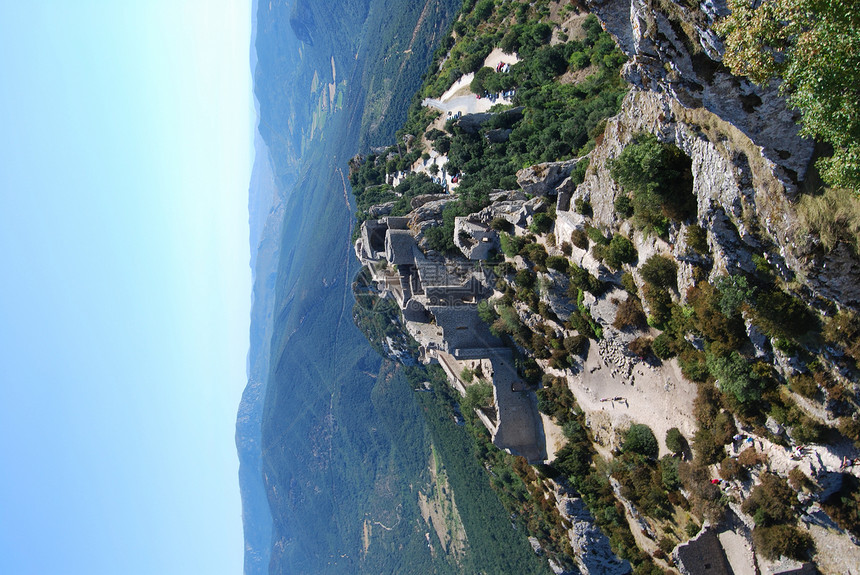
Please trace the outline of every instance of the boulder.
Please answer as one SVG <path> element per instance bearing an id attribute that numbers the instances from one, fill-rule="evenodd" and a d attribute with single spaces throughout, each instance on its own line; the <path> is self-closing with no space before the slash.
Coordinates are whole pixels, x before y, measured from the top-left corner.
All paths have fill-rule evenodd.
<path id="1" fill-rule="evenodd" d="M 537 196 L 555 195 L 557 186 L 563 182 L 570 174 L 580 159 L 573 159 L 559 162 L 547 162 L 533 165 L 518 171 L 516 175 L 518 183 L 525 193 Z"/>
<path id="2" fill-rule="evenodd" d="M 392 201 L 374 205 L 368 208 L 367 213 L 373 218 L 380 218 L 384 216 L 390 215 L 393 209 L 395 202 Z"/>
<path id="3" fill-rule="evenodd" d="M 431 201 L 424 204 L 412 211 L 410 215 L 410 228 L 418 227 L 421 222 L 434 221 L 440 221 L 442 218 L 442 212 L 445 206 L 455 198 L 451 197 L 446 197 L 448 198 Z"/>
<path id="4" fill-rule="evenodd" d="M 494 115 L 490 113 L 475 113 L 473 114 L 467 114 L 462 116 L 457 122 L 457 126 L 461 128 L 465 132 L 471 134 L 477 134 L 481 126 L 491 118 Z"/>
<path id="5" fill-rule="evenodd" d="M 558 243 L 565 242 L 570 242 L 572 232 L 577 229 L 585 229 L 586 219 L 583 215 L 570 211 L 557 211 L 555 227 L 556 240 Z"/>
<path id="6" fill-rule="evenodd" d="M 534 214 L 539 202 L 533 200 L 517 199 L 497 201 L 469 217 L 473 220 L 488 225 L 495 219 L 500 218 L 505 219 L 514 226 L 525 227 L 529 218 Z M 512 197 L 517 197 L 517 194 L 511 194 Z"/>
<path id="7" fill-rule="evenodd" d="M 433 201 L 448 199 L 451 197 L 446 194 L 423 194 L 425 195 L 420 195 L 413 198 L 410 203 L 411 207 L 413 210 Z"/>

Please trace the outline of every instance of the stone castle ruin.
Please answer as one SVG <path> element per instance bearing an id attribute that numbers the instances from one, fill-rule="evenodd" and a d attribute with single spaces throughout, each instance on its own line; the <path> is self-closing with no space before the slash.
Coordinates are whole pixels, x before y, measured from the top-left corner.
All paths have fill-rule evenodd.
<path id="1" fill-rule="evenodd" d="M 387 217 L 364 222 L 354 248 L 358 259 L 368 268 L 381 296 L 394 298 L 401 311 L 406 329 L 419 344 L 419 358 L 424 364 L 435 362 L 440 364 L 452 385 L 464 396 L 470 383 L 462 378 L 463 369 L 477 369 L 487 376 L 493 387 L 493 409 L 477 410 L 478 416 L 491 433 L 494 444 L 533 463 L 546 459 L 545 438 L 534 394 L 523 382 L 516 370 L 511 349 L 492 333 L 478 314 L 477 303 L 491 296 L 490 278 L 480 265 L 459 263 L 439 257 L 429 257 L 423 253 L 408 228 L 409 218 Z M 492 244 L 478 240 L 479 245 Z"/>

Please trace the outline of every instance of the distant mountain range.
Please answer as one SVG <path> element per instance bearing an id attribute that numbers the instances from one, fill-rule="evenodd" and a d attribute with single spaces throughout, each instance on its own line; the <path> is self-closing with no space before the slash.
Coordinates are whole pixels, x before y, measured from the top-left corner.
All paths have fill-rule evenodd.
<path id="1" fill-rule="evenodd" d="M 317 480 L 311 461 L 319 446 L 308 434 L 314 429 L 321 433 L 337 410 L 316 411 L 320 406 L 331 407 L 344 386 L 336 376 L 358 377 L 362 383 L 349 382 L 349 388 L 365 395 L 340 407 L 345 410 L 370 399 L 368 390 L 379 367 L 380 358 L 368 347 L 352 324 L 350 282 L 357 269 L 350 250 L 351 200 L 341 171 L 367 132 L 361 133 L 367 93 L 387 102 L 373 126 L 385 141 L 393 137 L 393 128 L 403 122 L 408 103 L 429 61 L 430 49 L 446 29 L 458 2 L 433 0 L 423 7 L 395 0 L 343 0 L 320 5 L 304 2 L 254 2 L 251 55 L 258 122 L 255 144 L 256 157 L 249 189 L 250 260 L 253 276 L 253 299 L 247 385 L 239 407 L 236 430 L 245 533 L 245 573 L 322 572 L 322 546 L 309 544 L 321 534 L 300 529 L 312 516 L 331 523 L 328 495 L 316 501 L 284 500 L 300 481 Z M 367 454 L 367 450 L 349 443 L 369 430 L 354 433 L 344 420 L 344 454 Z M 405 53 L 401 31 L 407 27 L 421 40 L 423 49 Z M 343 562 L 331 572 L 355 572 L 358 563 Z M 350 539 L 358 532 L 329 538 L 328 546 Z M 395 437 L 382 438 L 382 452 L 391 451 Z M 368 413 L 361 425 L 380 424 Z M 345 468 L 343 479 L 357 474 Z M 424 28 L 415 27 L 423 13 Z M 378 33 L 390 23 L 387 36 Z"/>

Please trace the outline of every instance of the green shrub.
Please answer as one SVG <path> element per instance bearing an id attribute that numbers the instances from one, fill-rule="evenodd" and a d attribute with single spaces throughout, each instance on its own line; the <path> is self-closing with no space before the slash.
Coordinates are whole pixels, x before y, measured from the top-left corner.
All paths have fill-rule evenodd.
<path id="1" fill-rule="evenodd" d="M 454 221 L 456 217 L 467 215 L 469 212 L 467 207 L 460 201 L 448 203 L 444 208 L 442 213 L 443 219 L 442 225 L 429 228 L 424 232 L 430 248 L 443 253 L 452 253 L 456 251 L 456 247 L 454 243 Z"/>
<path id="2" fill-rule="evenodd" d="M 512 262 L 502 261 L 497 265 L 493 267 L 493 269 L 496 275 L 502 277 L 515 273 L 516 267 Z M 499 291 L 504 291 L 504 286 L 498 286 Z M 499 282 L 503 282 L 505 281 L 500 279 Z"/>
<path id="3" fill-rule="evenodd" d="M 575 400 L 566 383 L 566 379 L 545 375 L 542 377 L 542 388 L 537 391 L 538 401 L 538 409 L 542 412 L 553 417 L 557 422 L 565 421 L 569 418 L 572 411 L 576 406 Z"/>
<path id="4" fill-rule="evenodd" d="M 855 2 L 830 2 L 825 9 L 811 0 L 783 0 L 749 4 L 736 0 L 730 3 L 730 14 L 719 23 L 718 32 L 726 38 L 724 62 L 736 75 L 745 75 L 760 85 L 767 85 L 775 78 L 779 79 L 780 91 L 788 96 L 789 105 L 799 111 L 802 135 L 831 145 L 833 152 L 819 159 L 816 166 L 829 186 L 860 192 L 860 106 L 855 89 L 860 83 L 860 62 L 857 51 L 857 43 L 860 36 L 860 19 L 857 15 Z"/>
<path id="5" fill-rule="evenodd" d="M 512 258 L 519 254 L 525 244 L 525 239 L 518 236 L 513 236 L 503 232 L 500 235 L 500 242 L 503 253 L 508 257 Z"/>
<path id="6" fill-rule="evenodd" d="M 532 218 L 532 222 L 529 226 L 529 230 L 536 234 L 545 234 L 551 231 L 553 224 L 553 219 L 547 214 L 542 212 L 535 214 Z"/>
<path id="7" fill-rule="evenodd" d="M 647 320 L 641 305 L 637 298 L 631 297 L 620 303 L 616 311 L 616 315 L 612 325 L 619 330 L 623 330 L 628 328 L 643 329 L 647 326 Z"/>
<path id="8" fill-rule="evenodd" d="M 605 253 L 605 263 L 614 269 L 620 269 L 622 264 L 635 262 L 638 254 L 632 242 L 620 234 L 615 234 L 610 241 L 609 245 Z"/>
<path id="9" fill-rule="evenodd" d="M 438 153 L 442 155 L 446 155 L 450 150 L 452 141 L 450 136 L 445 135 L 438 138 L 434 141 L 432 145 L 434 150 Z"/>
<path id="10" fill-rule="evenodd" d="M 599 295 L 603 291 L 603 287 L 600 281 L 591 274 L 586 269 L 582 268 L 575 264 L 570 264 L 570 289 L 568 295 L 572 298 L 578 297 L 577 290 L 587 291 L 595 295 Z"/>
<path id="11" fill-rule="evenodd" d="M 702 227 L 697 224 L 692 224 L 685 229 L 685 241 L 687 245 L 696 252 L 702 255 L 705 255 L 709 253 L 709 247 L 707 241 L 707 233 Z"/>
<path id="12" fill-rule="evenodd" d="M 697 462 L 703 465 L 710 465 L 716 463 L 722 459 L 725 453 L 722 444 L 717 443 L 711 430 L 707 428 L 701 428 L 694 434 L 693 445 L 693 449 L 695 456 Z"/>
<path id="13" fill-rule="evenodd" d="M 701 528 L 698 524 L 691 520 L 686 526 L 685 531 L 688 537 L 692 538 L 696 536 L 699 532 Z"/>
<path id="14" fill-rule="evenodd" d="M 445 132 L 436 128 L 434 128 L 426 132 L 425 137 L 428 140 L 432 142 L 445 135 Z"/>
<path id="15" fill-rule="evenodd" d="M 729 411 L 725 410 L 719 412 L 708 424 L 714 435 L 714 439 L 718 444 L 723 445 L 731 443 L 737 431 L 732 414 Z"/>
<path id="16" fill-rule="evenodd" d="M 649 321 L 652 325 L 660 326 L 669 320 L 671 316 L 672 301 L 669 292 L 665 289 L 658 288 L 651 284 L 646 284 L 643 288 L 643 296 L 651 314 Z"/>
<path id="17" fill-rule="evenodd" d="M 599 339 L 598 335 L 594 330 L 591 322 L 584 312 L 577 310 L 570 314 L 568 321 L 572 328 L 577 331 L 580 335 L 590 339 Z"/>
<path id="18" fill-rule="evenodd" d="M 677 265 L 674 259 L 660 255 L 652 255 L 640 268 L 640 273 L 644 281 L 656 287 L 667 289 L 677 290 Z"/>
<path id="19" fill-rule="evenodd" d="M 678 358 L 678 362 L 684 376 L 691 381 L 698 382 L 704 382 L 710 374 L 707 367 L 705 353 L 689 347 L 680 352 Z"/>
<path id="20" fill-rule="evenodd" d="M 742 511 L 752 516 L 757 526 L 766 527 L 780 524 L 793 523 L 795 519 L 795 513 L 792 506 L 797 503 L 796 495 L 784 479 L 770 473 L 761 475 L 761 482 L 752 491 L 750 495 L 742 504 Z"/>
<path id="21" fill-rule="evenodd" d="M 570 176 L 571 184 L 575 187 L 582 183 L 584 181 L 586 172 L 590 162 L 590 159 L 587 155 L 584 159 L 578 162 L 572 171 Z"/>
<path id="22" fill-rule="evenodd" d="M 523 248 L 520 253 L 527 257 L 539 267 L 544 267 L 548 257 L 545 247 L 539 243 L 528 243 Z"/>
<path id="23" fill-rule="evenodd" d="M 676 544 L 675 540 L 667 536 L 664 536 L 659 539 L 658 546 L 665 556 L 666 555 L 670 554 L 674 548 Z"/>
<path id="24" fill-rule="evenodd" d="M 582 51 L 574 51 L 569 58 L 569 62 L 572 69 L 577 70 L 583 69 L 590 64 L 590 60 L 589 55 Z"/>
<path id="25" fill-rule="evenodd" d="M 657 457 L 659 450 L 659 446 L 656 438 L 648 425 L 633 423 L 625 434 L 622 451 L 637 453 L 646 457 L 653 458 Z"/>
<path id="26" fill-rule="evenodd" d="M 597 228 L 589 226 L 586 230 L 587 237 L 596 244 L 601 245 L 608 245 L 611 241 Z"/>
<path id="27" fill-rule="evenodd" d="M 536 279 L 536 275 L 528 269 L 519 269 L 515 275 L 515 282 L 517 286 L 527 289 L 530 289 L 534 287 Z"/>
<path id="28" fill-rule="evenodd" d="M 638 293 L 638 288 L 635 282 L 634 276 L 630 272 L 626 272 L 622 274 L 621 281 L 622 285 L 627 292 L 632 295 L 636 296 Z"/>
<path id="29" fill-rule="evenodd" d="M 577 482 L 581 481 L 590 471 L 593 454 L 593 448 L 587 432 L 577 419 L 572 419 L 564 424 L 563 429 L 565 436 L 568 440 L 564 447 L 556 453 L 556 460 L 552 465 L 567 477 L 573 479 Z"/>
<path id="30" fill-rule="evenodd" d="M 725 316 L 730 317 L 736 315 L 742 306 L 750 302 L 754 294 L 754 288 L 750 286 L 746 278 L 741 275 L 719 276 L 714 283 L 720 294 L 719 306 L 721 311 Z"/>
<path id="31" fill-rule="evenodd" d="M 549 362 L 548 363 L 551 368 L 562 370 L 571 367 L 572 363 L 570 354 L 569 354 L 563 350 L 553 349 L 550 354 Z"/>
<path id="32" fill-rule="evenodd" d="M 676 146 L 659 142 L 653 134 L 639 134 L 625 147 L 617 158 L 609 162 L 610 176 L 626 190 L 632 192 L 632 201 L 634 213 L 634 221 L 638 227 L 648 230 L 665 231 L 667 219 L 682 221 L 696 214 L 696 202 L 692 190 L 691 161 Z"/>
<path id="33" fill-rule="evenodd" d="M 708 370 L 717 378 L 721 391 L 732 396 L 741 404 L 757 401 L 761 398 L 763 387 L 763 381 L 751 370 L 749 361 L 734 350 L 729 356 L 717 356 L 709 355 L 707 359 Z"/>
<path id="34" fill-rule="evenodd" d="M 630 352 L 641 358 L 645 358 L 651 355 L 652 351 L 651 347 L 652 339 L 646 336 L 641 336 L 628 343 L 627 347 Z"/>
<path id="35" fill-rule="evenodd" d="M 466 395 L 461 401 L 461 407 L 464 412 L 469 412 L 475 409 L 491 407 L 493 404 L 493 389 L 491 384 L 482 380 L 478 382 L 470 385 L 466 389 Z"/>
<path id="36" fill-rule="evenodd" d="M 705 337 L 708 342 L 719 342 L 725 349 L 732 350 L 741 348 L 747 338 L 743 321 L 739 314 L 733 314 L 729 316 L 723 314 L 720 307 L 721 295 L 713 286 L 705 282 L 701 282 L 687 291 L 687 302 L 695 313 L 692 318 L 695 330 Z"/>
<path id="37" fill-rule="evenodd" d="M 633 452 L 629 451 L 612 463 L 612 476 L 620 483 L 622 496 L 631 500 L 636 507 L 645 515 L 660 519 L 669 518 L 671 509 L 662 480 L 662 470 L 652 462 Z"/>
<path id="38" fill-rule="evenodd" d="M 566 351 L 572 355 L 584 355 L 588 348 L 589 341 L 588 338 L 582 335 L 576 335 L 574 336 L 566 337 L 563 341 L 563 345 Z"/>
<path id="39" fill-rule="evenodd" d="M 561 256 L 549 256 L 546 260 L 545 264 L 547 268 L 554 269 L 566 274 L 570 264 L 569 260 L 565 257 Z"/>
<path id="40" fill-rule="evenodd" d="M 721 402 L 722 398 L 718 390 L 711 384 L 699 385 L 698 393 L 694 401 L 694 415 L 700 426 L 705 427 L 709 427 L 721 409 Z"/>
<path id="41" fill-rule="evenodd" d="M 671 455 L 666 455 L 660 459 L 660 466 L 662 483 L 666 490 L 670 491 L 674 491 L 680 488 L 681 486 L 680 478 L 678 472 L 678 468 L 679 460 Z"/>
<path id="42" fill-rule="evenodd" d="M 633 203 L 629 196 L 625 195 L 620 195 L 614 202 L 614 210 L 621 218 L 625 219 L 629 218 L 633 215 L 634 211 Z"/>
<path id="43" fill-rule="evenodd" d="M 491 300 L 481 300 L 477 306 L 478 316 L 487 324 L 492 324 L 499 317 Z"/>
<path id="44" fill-rule="evenodd" d="M 510 233 L 513 229 L 513 225 L 506 219 L 502 217 L 497 217 L 492 220 L 490 224 L 490 228 L 497 231 L 502 231 Z"/>
<path id="45" fill-rule="evenodd" d="M 819 443 L 824 443 L 828 429 L 826 426 L 804 415 L 800 417 L 796 423 L 791 426 L 791 436 L 794 441 L 804 444 Z"/>
<path id="46" fill-rule="evenodd" d="M 593 217 L 593 209 L 590 201 L 581 198 L 577 198 L 574 203 L 576 213 L 589 217 Z"/>
<path id="47" fill-rule="evenodd" d="M 815 328 L 817 324 L 816 318 L 802 301 L 778 289 L 760 293 L 755 302 L 755 307 L 753 311 L 753 322 L 771 337 L 790 338 L 798 337 Z"/>
<path id="48" fill-rule="evenodd" d="M 657 336 L 652 343 L 652 351 L 654 352 L 655 356 L 662 360 L 666 360 L 669 359 L 675 355 L 674 341 L 670 335 L 664 332 Z"/>
<path id="49" fill-rule="evenodd" d="M 571 241 L 573 245 L 581 249 L 587 249 L 589 244 L 588 237 L 587 233 L 583 230 L 578 228 L 574 230 L 571 234 Z"/>
<path id="50" fill-rule="evenodd" d="M 463 72 L 467 74 L 477 72 L 480 70 L 487 55 L 480 52 L 474 52 L 466 55 L 461 60 L 460 64 Z"/>
<path id="51" fill-rule="evenodd" d="M 687 442 L 683 435 L 676 426 L 667 430 L 665 441 L 667 449 L 674 454 L 678 454 L 684 452 L 687 447 Z"/>
<path id="52" fill-rule="evenodd" d="M 756 268 L 755 274 L 760 281 L 765 284 L 774 284 L 776 280 L 776 271 L 774 267 L 763 254 L 752 254 L 751 258 Z"/>
<path id="53" fill-rule="evenodd" d="M 781 556 L 803 561 L 810 556 L 810 551 L 814 549 L 813 539 L 806 533 L 793 525 L 777 525 L 770 527 L 762 527 L 756 526 L 753 531 L 753 539 L 757 551 L 770 559 L 777 559 Z"/>

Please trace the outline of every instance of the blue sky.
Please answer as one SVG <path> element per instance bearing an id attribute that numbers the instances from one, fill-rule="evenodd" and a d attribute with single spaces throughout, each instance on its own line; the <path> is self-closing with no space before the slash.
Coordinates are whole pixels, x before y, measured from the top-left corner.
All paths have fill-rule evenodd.
<path id="1" fill-rule="evenodd" d="M 244 386 L 250 301 L 247 194 L 252 156 L 253 112 L 249 63 L 251 0 L 48 1 L 0 3 L 0 334 L 0 572 L 17 574 L 180 574 L 241 573 L 243 546 L 234 434 L 235 412 Z"/>

